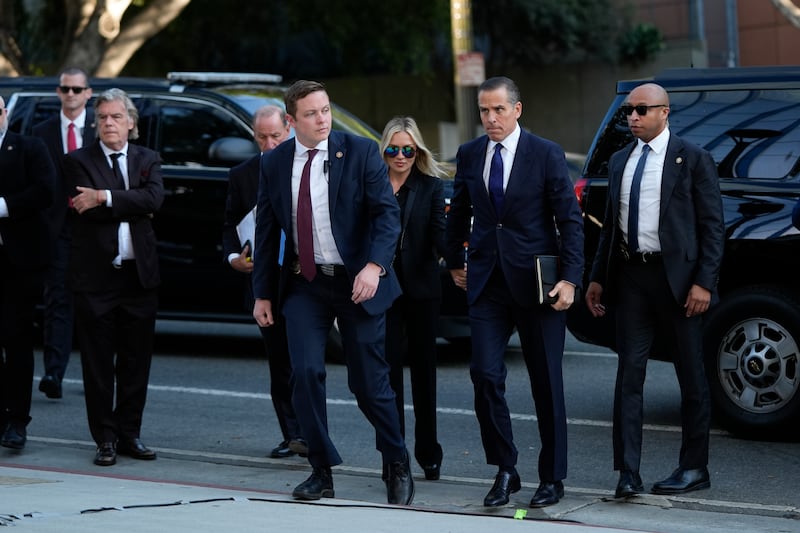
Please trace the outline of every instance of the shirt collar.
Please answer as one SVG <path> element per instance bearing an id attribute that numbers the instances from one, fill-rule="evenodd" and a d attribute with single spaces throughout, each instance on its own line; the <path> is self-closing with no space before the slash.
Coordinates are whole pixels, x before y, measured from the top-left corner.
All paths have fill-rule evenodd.
<path id="1" fill-rule="evenodd" d="M 644 143 L 641 139 L 637 139 L 637 145 L 636 149 L 639 153 L 644 145 L 644 144 L 648 144 L 653 152 L 660 154 L 665 150 L 670 138 L 670 132 L 668 127 L 665 127 L 665 129 L 648 143 Z"/>
<path id="2" fill-rule="evenodd" d="M 66 129 L 71 122 L 74 123 L 77 128 L 84 128 L 85 124 L 86 116 L 86 109 L 84 108 L 79 116 L 72 120 L 71 120 L 64 115 L 63 111 L 60 112 L 61 124 L 62 128 Z"/>
<path id="3" fill-rule="evenodd" d="M 512 157 L 516 150 L 521 134 L 521 128 L 517 122 L 515 129 L 504 139 L 498 142 L 490 140 L 487 147 L 487 154 L 490 154 L 494 151 L 497 144 L 502 144 Z"/>
<path id="4" fill-rule="evenodd" d="M 108 147 L 101 141 L 99 144 L 105 156 L 109 158 L 110 154 L 117 153 L 122 153 L 127 158 L 128 144 L 127 141 L 121 150 L 113 150 Z"/>
<path id="5" fill-rule="evenodd" d="M 295 136 L 295 155 L 302 155 L 312 149 L 305 146 L 298 141 Z M 326 138 L 315 146 L 313 149 L 326 152 L 328 151 L 328 139 Z"/>

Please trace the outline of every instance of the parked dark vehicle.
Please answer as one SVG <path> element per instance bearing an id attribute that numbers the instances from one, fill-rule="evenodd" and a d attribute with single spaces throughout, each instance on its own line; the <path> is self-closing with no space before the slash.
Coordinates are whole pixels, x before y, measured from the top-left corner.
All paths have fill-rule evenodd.
<path id="1" fill-rule="evenodd" d="M 271 103 L 282 106 L 285 87 L 280 85 L 280 76 L 265 74 L 199 73 L 169 73 L 167 79 L 118 78 L 93 78 L 90 83 L 95 94 L 110 87 L 120 87 L 130 95 L 139 109 L 139 143 L 161 153 L 164 176 L 165 201 L 154 221 L 158 242 L 162 278 L 159 318 L 207 321 L 252 322 L 252 318 L 243 308 L 242 279 L 223 262 L 221 234 L 229 168 L 257 153 L 251 125 L 252 114 L 260 106 Z M 58 112 L 61 104 L 55 94 L 57 77 L 0 78 L 0 93 L 5 97 L 9 113 L 9 129 L 29 135 L 34 125 Z M 349 113 L 332 104 L 333 128 L 376 140 L 380 137 L 374 130 Z M 461 317 L 454 317 L 455 328 L 443 312 L 441 328 L 453 336 L 469 334 L 457 325 L 462 323 Z M 456 302 L 446 307 L 461 315 L 466 311 Z"/>
<path id="2" fill-rule="evenodd" d="M 624 113 L 619 109 L 629 91 L 645 81 L 655 81 L 670 93 L 670 131 L 709 150 L 717 165 L 723 199 L 726 233 L 725 253 L 719 279 L 720 303 L 706 314 L 704 330 L 705 361 L 716 419 L 732 430 L 754 436 L 797 434 L 800 420 L 800 232 L 792 226 L 791 211 L 800 196 L 800 67 L 762 67 L 726 69 L 681 69 L 664 71 L 650 80 L 619 81 L 614 99 L 589 151 L 582 178 L 574 186 L 584 214 L 586 270 L 587 277 L 593 261 L 606 206 L 608 158 L 632 140 Z M 592 318 L 582 301 L 569 311 L 568 328 L 578 340 L 614 348 L 614 309 L 601 319 Z M 656 344 L 651 357 L 666 361 L 671 357 L 671 340 L 662 336 Z"/>

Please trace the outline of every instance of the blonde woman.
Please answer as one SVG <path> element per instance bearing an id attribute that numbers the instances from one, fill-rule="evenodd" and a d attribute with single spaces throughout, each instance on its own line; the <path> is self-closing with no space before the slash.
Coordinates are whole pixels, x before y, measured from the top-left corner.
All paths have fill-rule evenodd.
<path id="1" fill-rule="evenodd" d="M 390 368 L 390 382 L 395 393 L 403 434 L 405 438 L 403 380 L 403 366 L 406 362 L 410 368 L 411 386 L 415 420 L 415 457 L 428 480 L 439 480 L 443 453 L 437 438 L 436 405 L 436 330 L 441 300 L 439 258 L 443 252 L 445 227 L 443 186 L 440 177 L 444 175 L 442 168 L 425 144 L 415 121 L 409 117 L 395 117 L 387 123 L 382 136 L 380 148 L 387 165 L 392 188 L 401 210 L 401 232 L 393 265 L 403 291 L 386 314 L 386 355 Z"/>

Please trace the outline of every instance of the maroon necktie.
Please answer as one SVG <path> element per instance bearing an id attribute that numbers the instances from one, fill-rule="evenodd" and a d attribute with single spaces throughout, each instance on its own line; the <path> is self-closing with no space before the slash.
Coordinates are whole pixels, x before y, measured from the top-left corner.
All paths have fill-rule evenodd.
<path id="1" fill-rule="evenodd" d="M 67 152 L 71 152 L 77 149 L 77 143 L 75 131 L 75 124 L 71 121 L 68 126 L 67 139 Z"/>
<path id="2" fill-rule="evenodd" d="M 299 188 L 297 206 L 297 240 L 300 269 L 301 274 L 309 281 L 313 280 L 316 274 L 316 268 L 314 256 L 312 224 L 312 209 L 310 191 L 310 170 L 312 161 L 318 150 L 313 148 L 307 152 L 308 159 L 303 168 Z"/>

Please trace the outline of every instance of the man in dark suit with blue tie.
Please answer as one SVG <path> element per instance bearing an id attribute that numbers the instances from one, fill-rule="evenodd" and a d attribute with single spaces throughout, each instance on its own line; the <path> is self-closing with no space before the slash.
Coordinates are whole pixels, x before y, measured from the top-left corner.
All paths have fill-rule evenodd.
<path id="1" fill-rule="evenodd" d="M 56 177 L 56 171 L 47 154 L 47 149 L 41 140 L 7 131 L 7 112 L 4 99 L 0 97 L 0 196 L 0 446 L 18 450 L 24 449 L 27 437 L 26 428 L 30 420 L 34 366 L 34 310 L 40 294 L 44 273 L 50 259 L 51 249 L 46 210 L 53 201 Z"/>
<path id="2" fill-rule="evenodd" d="M 585 298 L 589 310 L 595 317 L 605 314 L 603 301 L 616 306 L 618 366 L 614 405 L 613 426 L 614 469 L 621 472 L 614 497 L 628 498 L 644 491 L 640 472 L 643 424 L 643 389 L 648 356 L 657 330 L 674 340 L 674 363 L 681 393 L 682 441 L 678 468 L 667 478 L 654 484 L 651 492 L 658 494 L 678 494 L 710 487 L 710 477 L 707 468 L 709 449 L 710 405 L 709 391 L 703 364 L 702 317 L 715 298 L 724 245 L 724 223 L 718 176 L 712 156 L 705 150 L 672 134 L 668 128 L 669 100 L 667 92 L 659 85 L 648 83 L 633 89 L 622 107 L 636 141 L 612 155 L 609 164 L 609 186 L 605 216 Z"/>
<path id="3" fill-rule="evenodd" d="M 538 465 L 540 483 L 529 505 L 536 508 L 557 503 L 564 494 L 563 481 L 567 471 L 567 433 L 562 374 L 562 361 L 565 338 L 565 311 L 573 302 L 583 268 L 583 225 L 562 149 L 557 144 L 523 131 L 517 122 L 522 112 L 519 90 L 513 81 L 502 76 L 486 80 L 478 89 L 478 107 L 486 135 L 460 146 L 457 156 L 457 168 L 447 226 L 447 264 L 456 285 L 467 290 L 473 352 L 470 370 L 475 396 L 475 406 L 487 463 L 499 467 L 494 484 L 484 500 L 484 506 L 507 505 L 510 495 L 522 487 L 516 468 L 518 452 L 513 440 L 509 409 L 505 397 L 505 348 L 515 326 L 518 332 L 530 378 L 542 445 Z M 560 279 L 548 295 L 556 300 L 551 304 L 539 304 L 534 266 L 536 255 L 560 255 Z M 468 241 L 466 264 L 463 243 Z"/>
<path id="4" fill-rule="evenodd" d="M 78 67 L 68 67 L 61 72 L 56 93 L 61 103 L 61 112 L 33 127 L 32 134 L 44 140 L 57 171 L 56 198 L 48 213 L 48 219 L 51 224 L 53 249 L 51 263 L 45 278 L 44 288 L 43 345 L 44 374 L 39 383 L 39 388 L 48 398 L 57 399 L 62 397 L 62 382 L 72 349 L 73 342 L 73 313 L 72 296 L 66 285 L 71 233 L 70 220 L 67 216 L 69 193 L 64 182 L 63 171 L 64 154 L 86 146 L 93 142 L 95 134 L 93 111 L 85 106 L 92 96 L 87 73 Z"/>
<path id="5" fill-rule="evenodd" d="M 385 355 L 385 312 L 401 292 L 391 265 L 400 229 L 399 210 L 388 179 L 386 167 L 374 141 L 331 130 L 331 105 L 323 84 L 302 79 L 291 86 L 285 95 L 287 117 L 295 132 L 295 141 L 285 142 L 262 157 L 255 245 L 257 256 L 253 277 L 255 302 L 254 317 L 261 327 L 273 326 L 276 313 L 284 313 L 293 373 L 293 403 L 301 429 L 308 444 L 308 459 L 313 468 L 311 476 L 292 491 L 295 498 L 311 500 L 334 496 L 331 467 L 343 462 L 328 434 L 325 383 L 325 341 L 335 318 L 341 331 L 348 370 L 348 382 L 359 406 L 376 431 L 376 445 L 388 467 L 387 490 L 389 503 L 407 505 L 413 500 L 414 487 Z M 287 235 L 283 267 L 278 266 L 281 229 Z M 280 300 L 280 309 L 271 305 Z"/>
<path id="6" fill-rule="evenodd" d="M 74 297 L 76 330 L 80 346 L 85 398 L 89 428 L 97 446 L 94 463 L 99 466 L 110 466 L 116 463 L 118 453 L 142 460 L 156 460 L 156 453 L 142 444 L 140 433 L 147 392 L 152 355 L 160 279 L 156 238 L 151 221 L 163 202 L 164 194 L 160 157 L 157 152 L 128 142 L 138 137 L 138 110 L 122 89 L 113 88 L 96 96 L 95 112 L 99 140 L 65 156 L 65 179 L 73 197 L 70 285 Z"/>

